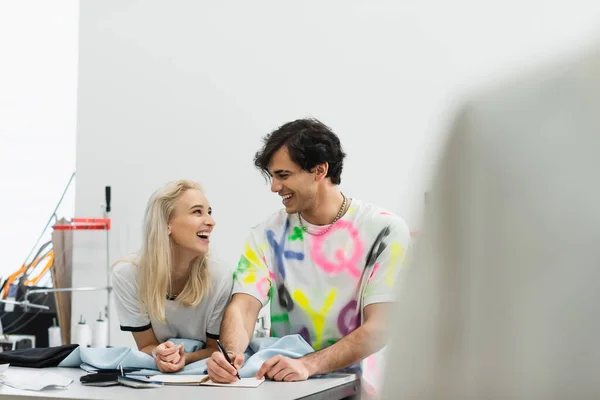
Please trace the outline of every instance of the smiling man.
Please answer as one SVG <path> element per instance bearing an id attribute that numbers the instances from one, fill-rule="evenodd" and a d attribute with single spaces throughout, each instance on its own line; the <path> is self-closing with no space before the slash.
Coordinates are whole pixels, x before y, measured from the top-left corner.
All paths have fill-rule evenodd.
<path id="1" fill-rule="evenodd" d="M 271 191 L 280 196 L 284 207 L 252 230 L 234 276 L 233 296 L 223 318 L 220 337 L 237 369 L 242 365 L 244 352 L 251 339 L 260 309 L 270 302 L 272 336 L 279 337 L 298 333 L 317 351 L 298 359 L 276 356 L 264 362 L 257 376 L 282 381 L 305 380 L 310 376 L 355 366 L 385 345 L 387 307 L 394 299 L 394 288 L 397 274 L 404 262 L 410 241 L 409 229 L 403 220 L 376 206 L 347 197 L 339 188 L 345 155 L 338 138 L 326 125 L 315 119 L 303 119 L 287 123 L 265 137 L 263 148 L 255 154 L 255 164 L 271 181 Z M 218 351 L 208 361 L 208 373 L 214 382 L 231 382 L 237 380 L 235 370 Z"/>

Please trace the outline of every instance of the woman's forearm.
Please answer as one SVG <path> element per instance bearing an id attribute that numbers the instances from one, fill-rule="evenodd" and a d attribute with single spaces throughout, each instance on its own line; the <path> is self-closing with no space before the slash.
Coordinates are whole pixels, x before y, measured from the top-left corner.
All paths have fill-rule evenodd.
<path id="1" fill-rule="evenodd" d="M 218 349 L 210 347 L 193 352 L 189 353 L 185 353 L 186 365 L 197 361 L 202 360 L 211 356 L 213 352 L 218 351 Z M 139 350 L 153 357 L 153 351 L 158 345 L 149 345 Z"/>
<path id="2" fill-rule="evenodd" d="M 153 356 L 153 350 L 159 345 L 153 344 L 152 345 L 148 345 L 138 350 L 145 353 L 151 356 Z"/>
<path id="3" fill-rule="evenodd" d="M 204 349 L 189 353 L 185 353 L 185 364 L 187 365 L 192 363 L 198 361 L 208 358 L 214 353 L 212 352 L 218 351 L 218 349 L 216 348 L 209 347 Z"/>

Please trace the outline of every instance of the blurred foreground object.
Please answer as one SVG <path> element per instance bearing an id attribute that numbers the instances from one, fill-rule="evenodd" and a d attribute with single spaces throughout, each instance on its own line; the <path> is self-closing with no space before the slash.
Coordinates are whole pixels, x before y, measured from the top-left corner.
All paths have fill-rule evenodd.
<path id="1" fill-rule="evenodd" d="M 417 245 L 415 262 L 402 280 L 394 316 L 392 337 L 382 399 L 569 399 L 600 398 L 600 192 L 600 51 L 596 50 L 520 77 L 505 85 L 474 96 L 461 110 L 446 143 L 432 192 L 425 230 Z"/>

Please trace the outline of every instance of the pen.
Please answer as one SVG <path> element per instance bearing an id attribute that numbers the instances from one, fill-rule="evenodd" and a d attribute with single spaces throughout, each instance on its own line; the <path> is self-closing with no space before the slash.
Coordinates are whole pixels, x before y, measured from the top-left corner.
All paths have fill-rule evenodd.
<path id="1" fill-rule="evenodd" d="M 216 340 L 216 341 L 219 348 L 222 353 L 227 361 L 228 362 L 235 368 L 235 366 L 229 357 L 225 349 L 219 339 Z M 236 369 L 236 375 L 238 379 L 241 379 L 239 375 L 239 373 L 237 373 L 237 367 Z"/>

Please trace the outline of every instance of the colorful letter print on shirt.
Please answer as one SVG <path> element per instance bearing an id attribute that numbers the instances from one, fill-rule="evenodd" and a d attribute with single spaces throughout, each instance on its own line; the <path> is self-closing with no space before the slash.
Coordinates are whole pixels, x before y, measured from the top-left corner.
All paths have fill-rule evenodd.
<path id="1" fill-rule="evenodd" d="M 309 234 L 301 230 L 297 214 L 288 215 L 283 209 L 253 229 L 247 240 L 244 251 L 234 276 L 234 293 L 246 293 L 258 298 L 264 306 L 270 299 L 272 334 L 278 337 L 290 334 L 300 334 L 317 350 L 329 346 L 357 328 L 361 322 L 362 309 L 369 304 L 393 301 L 396 277 L 405 260 L 405 255 L 410 244 L 410 233 L 404 221 L 380 208 L 353 199 L 348 212 L 325 234 L 318 236 Z M 324 228 L 303 222 L 312 233 Z"/>

